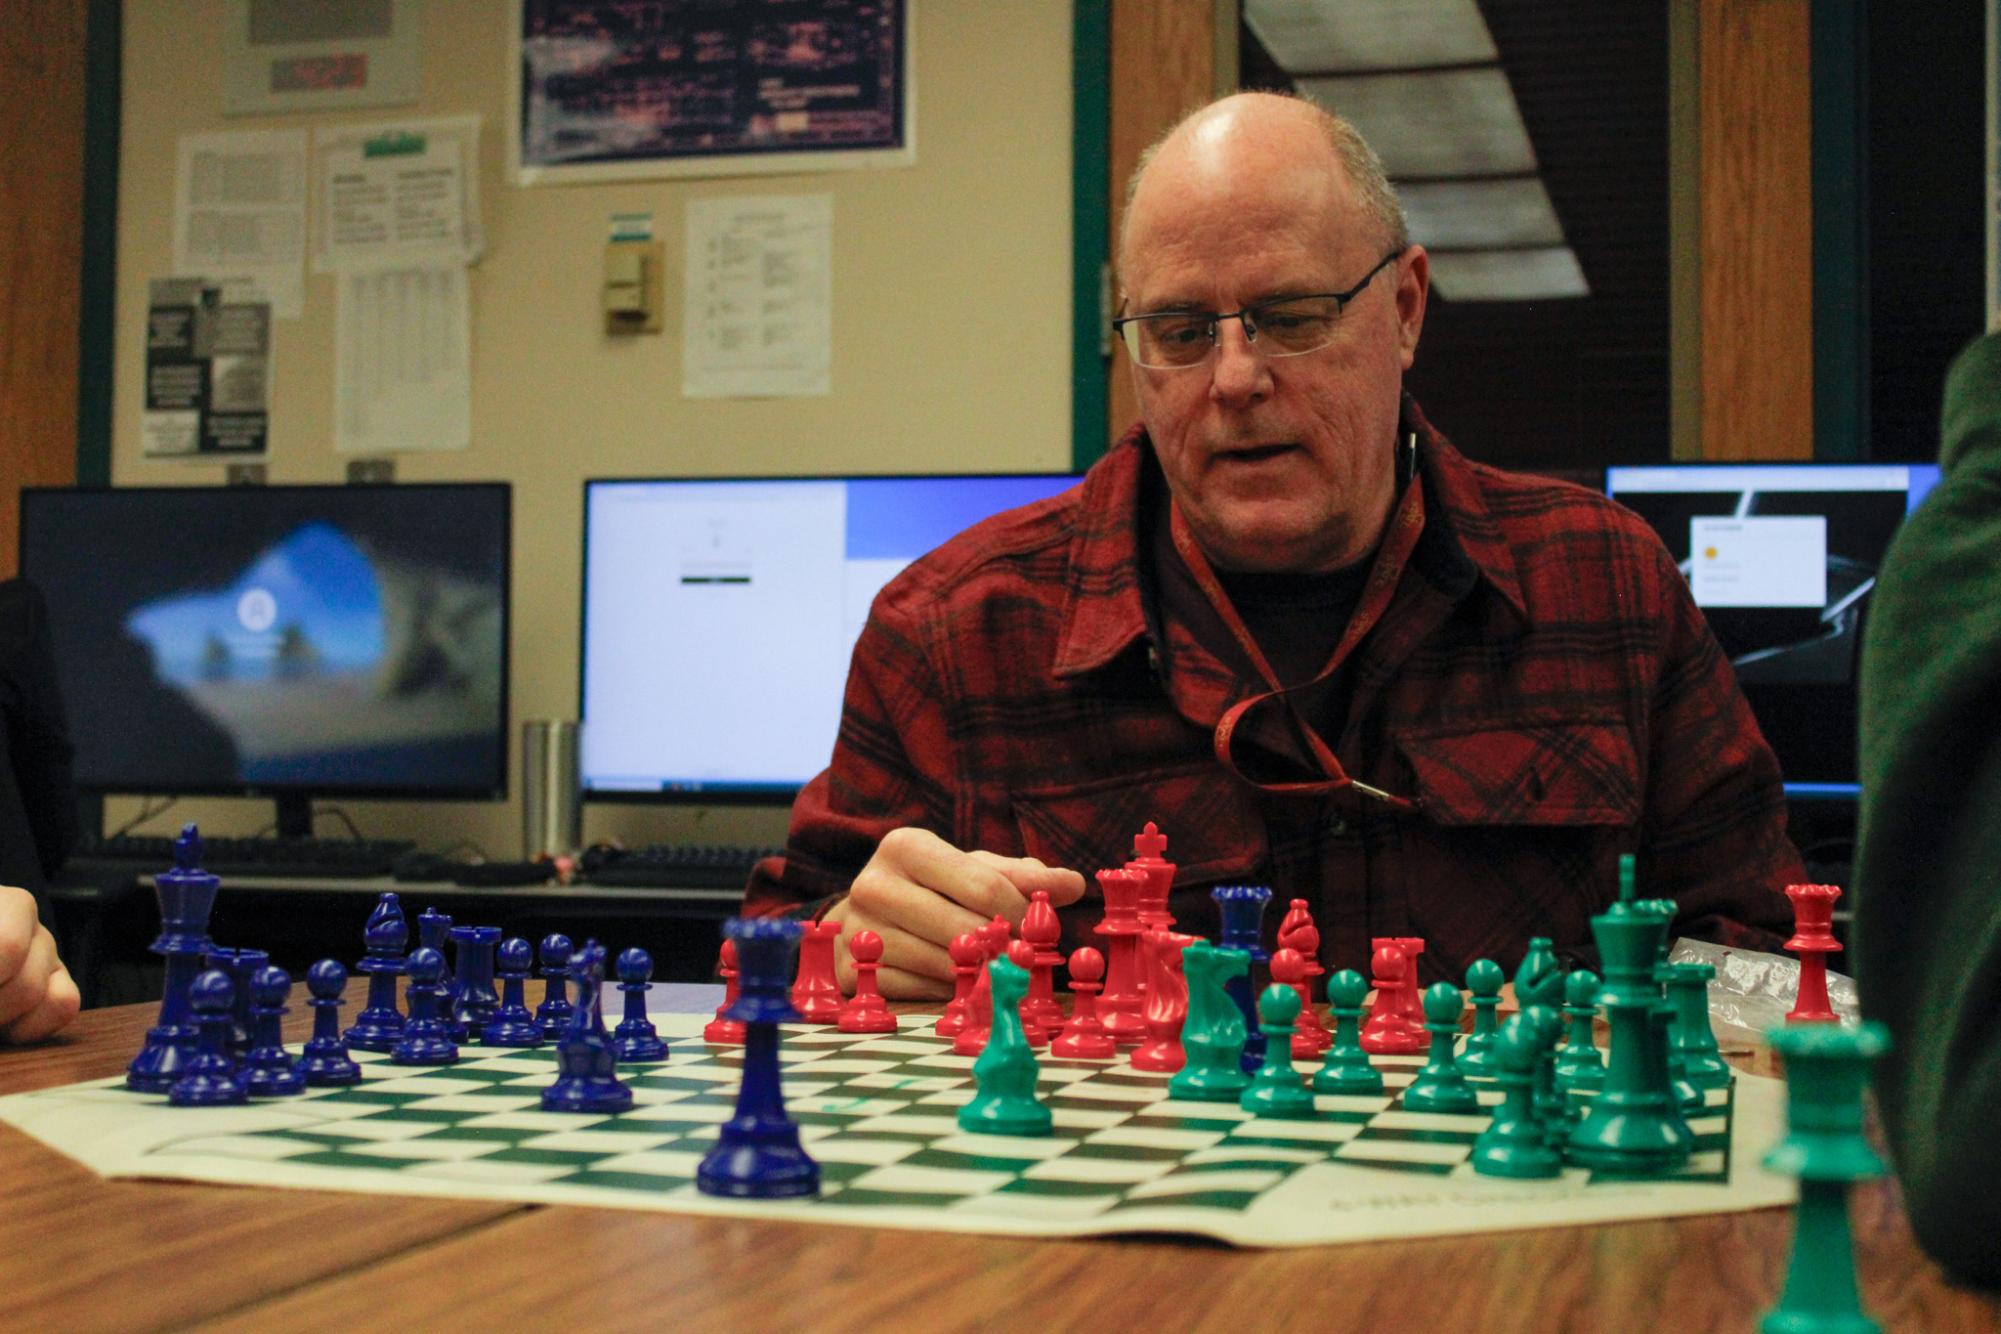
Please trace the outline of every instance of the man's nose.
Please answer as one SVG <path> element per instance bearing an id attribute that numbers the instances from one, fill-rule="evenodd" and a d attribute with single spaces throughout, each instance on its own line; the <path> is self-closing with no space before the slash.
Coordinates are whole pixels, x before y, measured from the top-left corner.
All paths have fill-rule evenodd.
<path id="1" fill-rule="evenodd" d="M 1218 320 L 1215 351 L 1213 355 L 1211 396 L 1226 405 L 1239 405 L 1257 402 L 1269 395 L 1271 384 L 1268 364 L 1265 357 L 1251 344 L 1242 317 Z"/>

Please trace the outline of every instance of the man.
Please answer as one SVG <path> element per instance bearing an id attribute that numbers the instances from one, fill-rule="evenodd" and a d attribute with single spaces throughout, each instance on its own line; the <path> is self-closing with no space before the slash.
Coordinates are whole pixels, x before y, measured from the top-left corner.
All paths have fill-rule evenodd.
<path id="1" fill-rule="evenodd" d="M 1913 1230 L 1926 1249 L 1961 1277 L 2001 1288 L 2001 1144 L 1993 1132 L 2001 1101 L 2001 834 L 1994 821 L 2001 786 L 2001 502 L 2001 337 L 1990 334 L 1964 349 L 1947 376 L 1942 417 L 1942 480 L 1898 535 L 1880 571 L 1864 645 L 1860 724 L 1862 795 L 1856 877 L 1854 965 L 1864 1014 L 1889 1025 L 1893 1044 L 1876 1073 L 1876 1090 Z"/>
<path id="2" fill-rule="evenodd" d="M 38 590 L 23 581 L 0 581 L 0 1041 L 33 1041 L 54 1033 L 78 1013 L 79 993 L 57 956 L 52 936 L 39 922 L 35 895 L 26 886 L 37 886 L 64 861 L 77 836 L 70 746 L 57 684 L 46 610 Z"/>
<path id="3" fill-rule="evenodd" d="M 787 855 L 752 877 L 747 911 L 811 911 L 884 937 L 883 990 L 897 996 L 947 995 L 950 938 L 997 913 L 1016 921 L 1037 889 L 1064 906 L 1065 946 L 1089 942 L 1084 872 L 1120 863 L 1145 820 L 1159 820 L 1180 870 L 1172 906 L 1184 928 L 1214 934 L 1211 885 L 1252 879 L 1311 905 L 1329 965 L 1366 968 L 1371 936 L 1425 936 L 1424 978 L 1457 977 L 1475 956 L 1517 960 L 1533 934 L 1588 956 L 1588 917 L 1609 898 L 1618 854 L 1638 850 L 1649 893 L 1679 900 L 1678 930 L 1769 948 L 1788 916 L 1779 888 L 1801 868 L 1785 837 L 1777 768 L 1670 558 L 1641 522 L 1593 493 L 1467 464 L 1401 392 L 1421 332 L 1429 275 L 1372 152 L 1347 125 L 1299 99 L 1246 93 L 1197 111 L 1156 146 L 1137 175 L 1119 246 L 1125 340 L 1143 419 L 1076 490 L 979 525 L 910 567 L 880 595 L 857 649 L 833 763 L 797 801 Z"/>

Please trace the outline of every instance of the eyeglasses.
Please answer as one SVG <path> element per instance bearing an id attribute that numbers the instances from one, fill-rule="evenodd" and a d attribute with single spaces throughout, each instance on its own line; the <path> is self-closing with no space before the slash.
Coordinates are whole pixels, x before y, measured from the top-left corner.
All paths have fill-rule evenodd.
<path id="1" fill-rule="evenodd" d="M 1250 305 L 1236 312 L 1168 311 L 1118 317 L 1111 326 L 1123 339 L 1129 354 L 1138 365 L 1150 369 L 1184 369 L 1203 363 L 1216 346 L 1220 323 L 1233 318 L 1241 322 L 1246 339 L 1270 357 L 1287 357 L 1316 351 L 1331 343 L 1343 307 L 1363 291 L 1376 276 L 1404 252 L 1400 249 L 1385 255 L 1355 286 L 1338 293 L 1290 296 Z"/>

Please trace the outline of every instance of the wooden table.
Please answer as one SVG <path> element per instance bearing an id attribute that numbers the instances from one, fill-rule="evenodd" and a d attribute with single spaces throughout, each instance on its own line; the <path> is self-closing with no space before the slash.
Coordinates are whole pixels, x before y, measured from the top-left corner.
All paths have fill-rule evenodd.
<path id="1" fill-rule="evenodd" d="M 1776 1299 L 1791 1248 L 1791 1211 L 1775 1210 L 1654 1222 L 1320 1248 L 1252 1252 L 1171 1239 L 1033 1241 L 591 1209 L 103 1180 L 8 1126 L 0 1128 L 0 1287 L 9 1328 L 140 1329 L 194 1326 L 237 1329 L 601 1327 L 687 1329 L 1141 1329 L 1482 1330 L 1749 1329 Z M 2001 1329 L 2001 1298 L 1955 1287 L 1916 1249 L 1892 1182 L 1859 1188 L 1853 1210 L 1863 1299 L 1886 1328 L 1934 1331 Z M 0 1094 L 116 1075 L 141 1043 L 152 1006 L 87 1011 L 63 1037 L 37 1048 L 0 1051 Z M 310 1026 L 302 1004 L 287 1021 L 290 1040 L 302 1040 Z"/>

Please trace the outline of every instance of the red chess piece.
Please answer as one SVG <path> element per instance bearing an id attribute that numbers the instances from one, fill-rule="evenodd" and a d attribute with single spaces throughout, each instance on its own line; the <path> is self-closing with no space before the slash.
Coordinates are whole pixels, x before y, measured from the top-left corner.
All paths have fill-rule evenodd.
<path id="1" fill-rule="evenodd" d="M 843 1000 L 835 969 L 835 943 L 840 934 L 840 924 L 834 921 L 806 922 L 799 950 L 797 975 L 789 998 L 804 1022 L 814 1024 L 834 1024 L 838 1019 Z"/>
<path id="2" fill-rule="evenodd" d="M 1018 1008 L 1025 1040 L 1032 1049 L 1041 1049 L 1049 1043 L 1050 1031 L 1033 1011 L 1025 998 Z M 1006 957 L 1025 972 L 1032 970 L 1036 952 L 1033 946 L 1025 940 L 1017 940 L 1007 944 Z"/>
<path id="3" fill-rule="evenodd" d="M 1064 1021 L 1064 1011 L 1053 995 L 1053 971 L 1063 960 L 1056 947 L 1061 935 L 1060 923 L 1046 891 L 1035 891 L 1032 896 L 1021 925 L 1021 938 L 1033 948 L 1030 985 L 1022 1006 L 1024 1017 L 1032 1012 L 1040 1027 L 1052 1033 L 1061 1028 Z"/>
<path id="4" fill-rule="evenodd" d="M 982 934 L 969 932 L 954 937 L 948 949 L 955 971 L 955 994 L 945 1007 L 934 1028 L 937 1037 L 956 1037 L 966 1025 L 970 998 L 975 987 L 978 974 L 986 958 Z"/>
<path id="5" fill-rule="evenodd" d="M 897 1032 L 898 1021 L 879 992 L 876 977 L 883 951 L 883 942 L 877 933 L 861 929 L 849 939 L 849 952 L 856 971 L 855 994 L 841 1008 L 836 1025 L 839 1032 L 876 1034 Z"/>
<path id="6" fill-rule="evenodd" d="M 1422 938 L 1400 937 L 1388 941 L 1403 953 L 1407 965 L 1403 987 L 1398 991 L 1396 1013 L 1408 1022 L 1416 1032 L 1423 1036 L 1426 1019 L 1422 1009 L 1419 958 L 1425 950 L 1426 941 Z M 1424 1045 L 1428 1050 L 1428 1037 Z"/>
<path id="7" fill-rule="evenodd" d="M 1294 1060 L 1315 1060 L 1330 1047 L 1332 1039 L 1322 1023 L 1308 994 L 1305 959 L 1296 949 L 1281 948 L 1272 954 L 1269 966 L 1274 982 L 1289 986 L 1300 996 L 1301 1008 L 1291 1041 L 1291 1054 Z"/>
<path id="8" fill-rule="evenodd" d="M 1317 960 L 1319 937 L 1318 929 L 1309 921 L 1304 927 L 1295 932 L 1291 942 L 1280 941 L 1285 947 L 1293 949 L 1301 955 L 1304 973 L 1302 983 L 1304 988 L 1300 1029 L 1310 1029 L 1318 1052 L 1324 1054 L 1332 1047 L 1333 1034 L 1314 1008 L 1314 996 L 1317 980 L 1325 971 Z"/>
<path id="9" fill-rule="evenodd" d="M 1128 861 L 1124 869 L 1140 873 L 1143 879 L 1138 898 L 1138 918 L 1142 928 L 1172 931 L 1175 923 L 1170 906 L 1170 897 L 1176 866 L 1165 859 L 1168 840 L 1150 820 L 1134 839 L 1135 857 Z"/>
<path id="10" fill-rule="evenodd" d="M 965 1025 L 954 1038 L 954 1054 L 964 1056 L 977 1056 L 984 1050 L 992 1025 L 992 996 L 987 963 L 1000 956 L 1006 946 L 1009 928 L 1005 918 L 998 916 L 976 933 L 981 949 L 981 956 L 976 966 L 975 986 L 968 998 Z"/>
<path id="11" fill-rule="evenodd" d="M 714 1017 L 704 1028 L 703 1035 L 705 1042 L 717 1045 L 743 1045 L 746 1036 L 743 1022 L 726 1018 L 725 1014 L 736 1002 L 739 996 L 739 973 L 734 940 L 725 939 L 721 948 L 719 970 L 725 985 L 725 996 Z"/>
<path id="12" fill-rule="evenodd" d="M 1121 869 L 1107 869 L 1096 872 L 1106 912 L 1094 932 L 1106 939 L 1107 977 L 1098 1005 L 1102 1025 L 1120 1047 L 1136 1046 L 1145 1037 L 1145 1025 L 1141 1015 L 1138 943 L 1142 927 L 1137 916 L 1137 898 L 1144 874 Z"/>
<path id="13" fill-rule="evenodd" d="M 1181 1069 L 1187 1061 L 1180 1038 L 1188 1006 L 1182 951 L 1195 937 L 1159 930 L 1149 930 L 1142 936 L 1142 956 L 1146 969 L 1147 987 L 1145 1013 L 1146 1038 L 1130 1057 L 1134 1069 L 1168 1074 Z"/>
<path id="14" fill-rule="evenodd" d="M 1053 1057 L 1092 1060 L 1109 1060 L 1115 1057 L 1118 1046 L 1104 1030 L 1097 1016 L 1095 998 L 1101 987 L 1105 962 L 1098 951 L 1089 947 L 1079 947 L 1069 958 L 1070 989 L 1074 997 L 1071 1015 L 1058 1036 L 1052 1041 L 1050 1053 Z"/>
<path id="15" fill-rule="evenodd" d="M 1843 947 L 1832 935 L 1832 907 L 1843 891 L 1836 885 L 1797 884 L 1787 886 L 1785 893 L 1793 903 L 1795 915 L 1795 933 L 1784 947 L 1800 956 L 1800 974 L 1796 1005 L 1786 1018 L 1789 1023 L 1838 1022 L 1827 993 L 1826 954 L 1841 951 Z"/>
<path id="16" fill-rule="evenodd" d="M 1415 1054 L 1428 1049 L 1428 1038 L 1422 1027 L 1414 1028 L 1395 1009 L 1394 998 L 1404 985 L 1409 966 L 1401 949 L 1386 941 L 1375 952 L 1372 959 L 1372 985 L 1376 991 L 1376 1001 L 1360 1034 L 1360 1047 L 1372 1054 Z"/>
<path id="17" fill-rule="evenodd" d="M 1318 959 L 1320 936 L 1311 916 L 1307 900 L 1293 898 L 1276 934 L 1276 942 L 1279 947 L 1294 949 L 1302 955 L 1306 966 L 1307 999 L 1310 1003 L 1319 997 L 1318 979 L 1325 971 Z"/>

